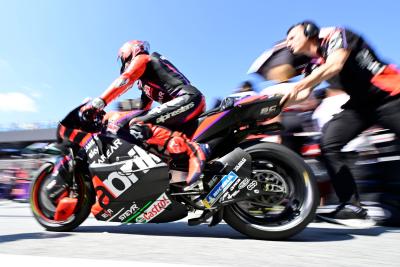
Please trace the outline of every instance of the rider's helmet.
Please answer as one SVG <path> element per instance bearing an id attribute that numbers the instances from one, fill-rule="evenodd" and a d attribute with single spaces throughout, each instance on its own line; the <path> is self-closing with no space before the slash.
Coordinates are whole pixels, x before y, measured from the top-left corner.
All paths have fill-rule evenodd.
<path id="1" fill-rule="evenodd" d="M 145 41 L 133 40 L 127 42 L 123 44 L 118 53 L 118 57 L 121 61 L 121 74 L 124 72 L 125 68 L 130 61 L 135 57 L 140 54 L 149 54 L 150 47 L 149 43 Z"/>

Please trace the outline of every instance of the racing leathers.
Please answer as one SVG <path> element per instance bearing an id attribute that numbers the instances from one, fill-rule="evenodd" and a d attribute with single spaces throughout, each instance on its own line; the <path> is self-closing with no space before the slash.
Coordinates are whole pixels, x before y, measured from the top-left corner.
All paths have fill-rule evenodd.
<path id="1" fill-rule="evenodd" d="M 205 99 L 201 92 L 191 85 L 187 78 L 170 62 L 166 58 L 155 52 L 150 55 L 146 53 L 139 54 L 127 63 L 127 67 L 123 66 L 121 76 L 114 81 L 111 85 L 101 96 L 99 102 L 104 101 L 103 105 L 94 108 L 102 109 L 120 95 L 127 91 L 138 80 L 138 86 L 142 93 L 141 97 L 142 101 L 142 109 L 149 111 L 145 115 L 138 117 L 132 119 L 129 124 L 131 133 L 135 138 L 149 145 L 154 145 L 159 146 L 158 150 L 170 155 L 185 154 L 189 157 L 189 171 L 186 181 L 189 185 L 197 181 L 202 171 L 206 157 L 201 146 L 195 142 L 190 141 L 189 137 L 180 132 L 169 130 L 175 129 L 196 120 L 200 114 L 204 112 L 205 108 Z M 153 101 L 159 102 L 161 105 L 151 110 L 150 109 Z"/>

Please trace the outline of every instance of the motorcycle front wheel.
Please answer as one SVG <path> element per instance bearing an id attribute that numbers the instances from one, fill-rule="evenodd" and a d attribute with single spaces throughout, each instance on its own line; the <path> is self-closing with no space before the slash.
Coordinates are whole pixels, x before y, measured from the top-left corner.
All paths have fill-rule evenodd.
<path id="1" fill-rule="evenodd" d="M 75 176 L 75 190 L 74 188 L 75 197 L 78 199 L 77 204 L 71 216 L 62 221 L 56 220 L 54 219 L 57 203 L 49 197 L 46 188 L 54 180 L 52 176 L 52 171 L 55 166 L 51 163 L 45 163 L 39 170 L 32 184 L 30 196 L 30 201 L 31 207 L 34 217 L 45 229 L 49 231 L 64 232 L 73 230 L 81 224 L 90 214 L 92 204 L 90 187 L 91 185 L 85 181 L 83 175 L 77 174 Z M 70 184 L 66 189 L 65 195 L 69 194 L 71 189 Z"/>
<path id="2" fill-rule="evenodd" d="M 242 148 L 252 156 L 252 178 L 256 180 L 263 185 L 264 193 L 259 197 L 238 202 L 224 208 L 224 220 L 232 227 L 238 231 L 248 236 L 256 239 L 273 240 L 283 240 L 291 237 L 301 231 L 314 219 L 319 197 L 317 185 L 311 170 L 306 164 L 301 157 L 289 149 L 281 145 L 273 143 L 257 143 L 259 144 L 246 146 Z"/>

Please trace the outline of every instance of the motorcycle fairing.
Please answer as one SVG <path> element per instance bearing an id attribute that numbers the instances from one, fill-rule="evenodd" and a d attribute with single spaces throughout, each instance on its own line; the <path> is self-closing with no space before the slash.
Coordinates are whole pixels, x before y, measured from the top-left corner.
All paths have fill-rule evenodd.
<path id="1" fill-rule="evenodd" d="M 232 108 L 209 116 L 203 119 L 193 136 L 193 140 L 200 142 L 206 142 L 217 135 L 221 135 L 230 134 L 234 129 L 238 129 L 241 125 L 245 125 L 248 123 L 258 121 L 263 121 L 269 118 L 273 118 L 280 113 L 280 104 L 279 106 L 280 97 L 273 97 L 269 98 L 266 96 L 259 95 L 255 96 L 250 96 L 237 101 Z"/>
<path id="2" fill-rule="evenodd" d="M 183 218 L 187 216 L 187 210 L 184 205 L 170 198 L 165 192 L 160 195 L 152 195 L 151 197 L 131 202 L 113 202 L 105 208 L 97 212 L 95 210 L 98 205 L 93 205 L 92 211 L 95 215 L 96 219 L 103 221 L 129 223 L 161 223 L 175 221 Z"/>

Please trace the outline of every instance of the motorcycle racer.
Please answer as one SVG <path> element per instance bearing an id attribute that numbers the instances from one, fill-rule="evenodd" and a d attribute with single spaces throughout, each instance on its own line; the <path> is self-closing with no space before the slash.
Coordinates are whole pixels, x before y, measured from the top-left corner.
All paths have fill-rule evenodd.
<path id="1" fill-rule="evenodd" d="M 142 92 L 141 96 L 142 104 L 141 109 L 148 110 L 146 114 L 131 120 L 129 124 L 131 134 L 138 140 L 147 145 L 156 145 L 162 151 L 170 155 L 186 154 L 189 158 L 189 170 L 186 181 L 189 186 L 197 181 L 202 171 L 206 156 L 206 147 L 190 141 L 189 137 L 181 132 L 171 130 L 193 123 L 205 109 L 205 99 L 201 92 L 190 84 L 189 80 L 169 61 L 163 56 L 156 52 L 150 54 L 148 42 L 144 41 L 133 40 L 125 43 L 119 50 L 118 56 L 121 61 L 120 77 L 115 80 L 101 96 L 94 99 L 89 103 L 82 107 L 81 112 L 84 117 L 89 118 L 103 109 L 115 99 L 132 87 L 137 80 L 138 87 Z M 150 110 L 153 101 L 160 102 L 160 106 Z"/>

